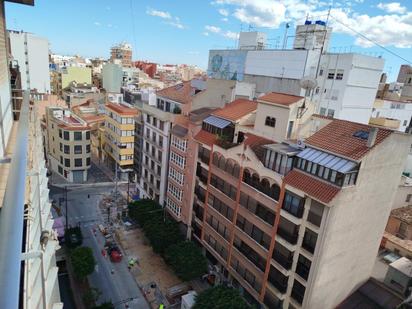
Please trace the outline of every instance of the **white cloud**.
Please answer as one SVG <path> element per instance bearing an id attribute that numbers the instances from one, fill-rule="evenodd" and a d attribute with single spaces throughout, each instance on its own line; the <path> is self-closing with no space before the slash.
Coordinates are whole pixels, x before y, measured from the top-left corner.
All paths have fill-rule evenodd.
<path id="1" fill-rule="evenodd" d="M 205 28 L 206 31 L 215 33 L 219 33 L 221 32 L 221 28 L 214 26 L 206 25 Z"/>
<path id="2" fill-rule="evenodd" d="M 219 9 L 218 12 L 222 15 L 226 17 L 230 14 L 229 13 L 227 9 Z"/>
<path id="3" fill-rule="evenodd" d="M 376 6 L 380 9 L 385 11 L 389 13 L 393 13 L 402 14 L 406 12 L 407 11 L 406 7 L 400 6 L 402 5 L 398 2 L 393 2 L 389 3 L 380 3 Z"/>
<path id="4" fill-rule="evenodd" d="M 225 17 L 221 19 L 223 22 L 228 22 L 228 18 Z"/>
<path id="5" fill-rule="evenodd" d="M 146 11 L 146 14 L 164 19 L 165 20 L 167 20 L 164 23 L 171 26 L 175 27 L 179 29 L 184 29 L 186 28 L 181 22 L 179 17 L 173 16 L 168 12 L 167 11 L 163 11 L 157 10 L 150 8 L 149 7 Z"/>
<path id="6" fill-rule="evenodd" d="M 172 17 L 170 13 L 166 11 L 163 11 L 152 9 L 153 8 L 149 8 L 146 10 L 146 14 L 153 16 L 159 17 L 165 19 L 171 19 Z"/>
<path id="7" fill-rule="evenodd" d="M 237 40 L 239 36 L 239 34 L 235 32 L 229 31 L 223 31 L 220 27 L 208 25 L 206 25 L 205 28 L 206 31 L 202 33 L 204 34 L 202 35 L 209 36 L 209 33 L 213 33 L 218 34 L 226 38 L 234 40 Z"/>
<path id="8" fill-rule="evenodd" d="M 101 23 L 96 21 L 95 23 L 94 21 L 94 25 L 97 26 L 101 26 Z"/>
<path id="9" fill-rule="evenodd" d="M 350 1 L 344 1 L 342 6 L 340 2 L 335 2 L 335 6 L 331 11 L 331 16 L 329 25 L 333 27 L 334 32 L 347 34 L 355 38 L 355 43 L 364 47 L 369 47 L 372 43 L 360 37 L 355 33 L 338 22 L 340 22 L 354 29 L 374 41 L 386 46 L 391 45 L 401 48 L 405 48 L 412 47 L 412 11 L 409 11 L 398 2 L 384 3 L 378 4 L 378 7 L 386 12 L 382 14 L 374 16 L 354 11 L 354 6 L 348 4 Z M 327 7 L 330 1 L 324 0 L 238 0 L 215 0 L 211 3 L 216 6 L 220 6 L 233 12 L 232 16 L 244 23 L 259 27 L 274 28 L 278 28 L 283 22 L 291 22 L 295 24 L 301 24 L 306 18 L 307 14 L 314 19 L 326 19 L 327 13 Z M 353 4 L 365 2 L 362 0 L 353 0 Z"/>

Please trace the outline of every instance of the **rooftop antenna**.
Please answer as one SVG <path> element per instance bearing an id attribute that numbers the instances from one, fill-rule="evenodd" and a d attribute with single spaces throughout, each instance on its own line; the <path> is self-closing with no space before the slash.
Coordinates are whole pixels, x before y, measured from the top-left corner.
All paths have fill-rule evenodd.
<path id="1" fill-rule="evenodd" d="M 283 42 L 282 49 L 286 49 L 287 41 L 287 37 L 288 29 L 290 28 L 290 24 L 288 23 L 286 23 L 285 26 L 285 30 Z"/>

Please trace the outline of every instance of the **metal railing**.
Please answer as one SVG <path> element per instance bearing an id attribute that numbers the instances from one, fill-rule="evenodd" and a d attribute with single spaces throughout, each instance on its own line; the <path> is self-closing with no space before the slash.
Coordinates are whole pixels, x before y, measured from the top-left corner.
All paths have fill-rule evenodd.
<path id="1" fill-rule="evenodd" d="M 0 214 L 0 308 L 18 308 L 19 304 L 20 284 L 21 258 L 23 233 L 24 213 L 27 161 L 29 122 L 29 92 L 25 91 L 23 95 L 23 100 L 20 112 L 15 148 L 11 162 L 10 171 L 7 182 L 3 205 Z"/>

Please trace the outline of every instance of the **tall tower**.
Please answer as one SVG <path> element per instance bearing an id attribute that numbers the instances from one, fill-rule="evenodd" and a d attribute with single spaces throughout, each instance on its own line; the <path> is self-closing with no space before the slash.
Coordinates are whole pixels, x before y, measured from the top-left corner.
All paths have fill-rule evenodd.
<path id="1" fill-rule="evenodd" d="M 116 45 L 111 48 L 111 59 L 110 57 L 111 62 L 115 63 L 120 64 L 124 67 L 131 67 L 132 65 L 132 49 L 131 45 L 125 42 L 123 42 L 117 45 Z"/>

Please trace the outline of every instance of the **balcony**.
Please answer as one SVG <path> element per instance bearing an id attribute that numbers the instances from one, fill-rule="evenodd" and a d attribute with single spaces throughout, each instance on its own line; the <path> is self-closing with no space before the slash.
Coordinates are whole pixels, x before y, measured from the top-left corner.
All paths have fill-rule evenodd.
<path id="1" fill-rule="evenodd" d="M 293 262 L 293 255 L 289 256 L 289 257 L 282 254 L 276 251 L 274 251 L 272 256 L 273 260 L 274 260 L 287 270 L 290 270 Z"/>
<path id="2" fill-rule="evenodd" d="M 298 235 L 298 233 L 297 232 L 293 233 L 293 234 L 288 231 L 280 226 L 279 225 L 277 232 L 278 235 L 290 243 L 294 245 L 297 243 Z"/>

